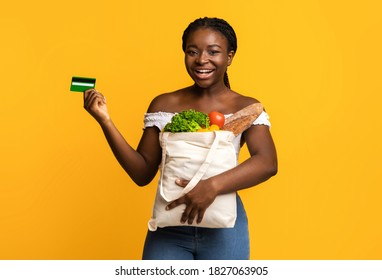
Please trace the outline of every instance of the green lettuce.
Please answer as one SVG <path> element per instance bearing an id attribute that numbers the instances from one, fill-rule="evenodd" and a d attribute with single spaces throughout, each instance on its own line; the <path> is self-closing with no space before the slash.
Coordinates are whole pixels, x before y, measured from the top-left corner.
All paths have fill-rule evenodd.
<path id="1" fill-rule="evenodd" d="M 189 109 L 176 114 L 172 117 L 171 122 L 167 123 L 165 127 L 164 126 L 164 131 L 175 133 L 176 132 L 195 132 L 201 128 L 208 128 L 210 123 L 209 119 L 207 114 L 193 110 L 194 109 Z"/>

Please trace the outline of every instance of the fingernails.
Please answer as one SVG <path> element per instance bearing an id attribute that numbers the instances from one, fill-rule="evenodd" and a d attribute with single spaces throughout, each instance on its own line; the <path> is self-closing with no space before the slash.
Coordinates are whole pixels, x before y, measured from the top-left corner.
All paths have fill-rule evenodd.
<path id="1" fill-rule="evenodd" d="M 180 185 L 181 181 L 180 179 L 176 179 L 175 181 L 178 185 L 179 183 Z"/>

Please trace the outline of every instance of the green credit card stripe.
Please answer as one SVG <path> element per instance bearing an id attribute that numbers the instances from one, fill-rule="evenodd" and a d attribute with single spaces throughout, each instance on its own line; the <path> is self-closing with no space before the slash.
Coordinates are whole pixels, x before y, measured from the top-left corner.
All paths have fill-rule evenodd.
<path id="1" fill-rule="evenodd" d="M 73 81 L 72 84 L 74 86 L 84 86 L 93 87 L 94 85 L 94 83 L 81 82 L 77 82 Z"/>

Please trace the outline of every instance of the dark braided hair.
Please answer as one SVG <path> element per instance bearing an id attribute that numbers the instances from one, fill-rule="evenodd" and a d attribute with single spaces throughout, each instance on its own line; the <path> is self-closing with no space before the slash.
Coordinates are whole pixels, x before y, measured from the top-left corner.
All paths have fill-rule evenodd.
<path id="1" fill-rule="evenodd" d="M 227 40 L 228 46 L 228 52 L 232 51 L 236 54 L 237 46 L 237 40 L 235 32 L 233 28 L 223 19 L 205 17 L 197 19 L 191 23 L 189 25 L 185 30 L 182 37 L 182 48 L 184 52 L 186 49 L 186 43 L 189 36 L 192 32 L 197 30 L 201 28 L 210 28 L 221 33 Z M 230 85 L 228 77 L 227 70 L 224 75 L 224 84 L 230 89 Z"/>

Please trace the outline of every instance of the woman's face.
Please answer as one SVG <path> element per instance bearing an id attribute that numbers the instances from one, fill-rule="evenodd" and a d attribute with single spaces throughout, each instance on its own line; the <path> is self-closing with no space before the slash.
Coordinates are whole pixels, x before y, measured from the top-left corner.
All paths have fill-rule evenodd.
<path id="1" fill-rule="evenodd" d="M 209 28 L 201 28 L 191 32 L 186 42 L 185 57 L 185 63 L 187 71 L 190 76 L 199 87 L 204 88 L 210 88 L 219 85 L 224 85 L 224 74 L 227 68 L 231 63 L 234 55 L 234 51 L 228 52 L 228 43 L 226 38 L 219 32 Z"/>

